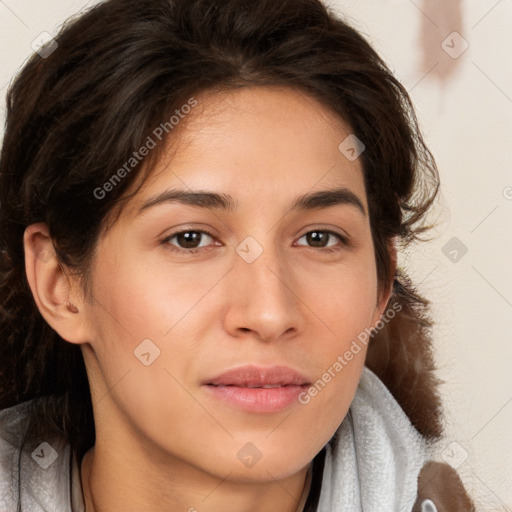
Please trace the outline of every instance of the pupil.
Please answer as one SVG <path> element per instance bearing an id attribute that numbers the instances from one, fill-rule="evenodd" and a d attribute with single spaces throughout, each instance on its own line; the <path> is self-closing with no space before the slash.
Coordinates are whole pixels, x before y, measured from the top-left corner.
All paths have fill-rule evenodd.
<path id="1" fill-rule="evenodd" d="M 308 239 L 308 243 L 315 246 L 323 246 L 322 240 L 322 238 L 325 243 L 327 240 L 328 234 L 324 232 L 318 232 L 315 231 L 311 232 L 307 235 Z"/>
<path id="2" fill-rule="evenodd" d="M 195 248 L 197 243 L 199 242 L 200 236 L 201 234 L 197 232 L 183 232 L 185 233 L 180 233 L 178 236 L 178 240 L 179 244 L 186 248 Z"/>

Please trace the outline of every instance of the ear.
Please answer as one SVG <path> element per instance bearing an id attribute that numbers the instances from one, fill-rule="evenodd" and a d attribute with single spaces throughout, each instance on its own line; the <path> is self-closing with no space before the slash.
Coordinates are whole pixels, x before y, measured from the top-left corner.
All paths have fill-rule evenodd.
<path id="1" fill-rule="evenodd" d="M 78 285 L 65 272 L 57 258 L 47 225 L 43 223 L 37 223 L 27 227 L 24 234 L 25 265 L 28 282 L 36 304 L 41 314 L 48 324 L 65 340 L 72 343 L 79 344 L 85 343 L 90 339 L 85 320 L 85 303 L 78 292 Z"/>
<path id="2" fill-rule="evenodd" d="M 390 275 L 393 277 L 387 287 L 380 292 L 377 302 L 377 305 L 372 320 L 372 325 L 374 328 L 381 318 L 385 311 L 393 290 L 394 277 L 396 273 L 397 265 L 397 256 L 396 241 L 393 237 L 388 244 L 388 250 L 390 258 Z"/>

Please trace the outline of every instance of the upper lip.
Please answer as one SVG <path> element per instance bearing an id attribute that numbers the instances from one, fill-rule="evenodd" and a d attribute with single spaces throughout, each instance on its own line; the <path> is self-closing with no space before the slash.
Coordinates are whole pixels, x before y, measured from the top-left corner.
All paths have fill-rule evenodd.
<path id="1" fill-rule="evenodd" d="M 310 383 L 306 377 L 290 367 L 284 366 L 261 367 L 256 365 L 248 365 L 235 368 L 225 372 L 213 378 L 205 380 L 202 384 L 219 385 L 230 385 L 242 387 L 258 387 L 268 385 L 278 385 L 282 386 L 291 385 L 305 385 Z"/>

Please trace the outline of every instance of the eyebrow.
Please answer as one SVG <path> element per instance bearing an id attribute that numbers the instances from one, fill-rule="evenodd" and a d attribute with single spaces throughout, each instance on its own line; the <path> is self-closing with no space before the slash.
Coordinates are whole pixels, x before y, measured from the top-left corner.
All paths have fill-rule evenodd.
<path id="1" fill-rule="evenodd" d="M 174 189 L 169 189 L 160 194 L 149 198 L 139 209 L 139 213 L 162 203 L 177 202 L 184 204 L 203 208 L 212 209 L 224 210 L 232 212 L 238 207 L 238 203 L 231 195 L 200 190 L 194 191 L 190 191 Z M 347 205 L 355 207 L 364 216 L 366 216 L 366 211 L 360 198 L 350 190 L 346 188 L 339 188 L 335 189 L 313 192 L 297 197 L 294 201 L 291 207 L 291 211 L 299 211 L 312 210 L 326 208 L 337 205 Z"/>

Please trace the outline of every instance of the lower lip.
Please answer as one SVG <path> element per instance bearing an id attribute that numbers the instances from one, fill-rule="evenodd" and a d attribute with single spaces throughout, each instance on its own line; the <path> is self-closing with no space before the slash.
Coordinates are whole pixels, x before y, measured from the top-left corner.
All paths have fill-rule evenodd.
<path id="1" fill-rule="evenodd" d="M 308 389 L 311 386 L 307 384 L 302 386 L 296 385 L 285 386 L 272 388 L 253 388 L 233 386 L 228 386 L 222 387 L 211 385 L 205 386 L 214 397 L 225 401 L 239 409 L 250 412 L 267 413 L 276 412 L 286 408 L 297 402 L 300 394 Z"/>

